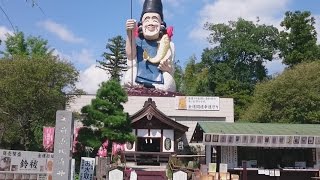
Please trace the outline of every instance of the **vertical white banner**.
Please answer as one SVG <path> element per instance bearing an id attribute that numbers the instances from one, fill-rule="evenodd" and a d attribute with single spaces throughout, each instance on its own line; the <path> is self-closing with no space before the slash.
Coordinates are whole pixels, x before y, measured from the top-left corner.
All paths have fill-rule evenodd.
<path id="1" fill-rule="evenodd" d="M 71 176 L 70 174 L 71 180 L 75 180 L 75 159 L 72 159 L 71 162 Z"/>
<path id="2" fill-rule="evenodd" d="M 79 176 L 80 180 L 93 180 L 94 172 L 95 162 L 95 158 L 83 157 L 81 157 L 80 172 Z"/>

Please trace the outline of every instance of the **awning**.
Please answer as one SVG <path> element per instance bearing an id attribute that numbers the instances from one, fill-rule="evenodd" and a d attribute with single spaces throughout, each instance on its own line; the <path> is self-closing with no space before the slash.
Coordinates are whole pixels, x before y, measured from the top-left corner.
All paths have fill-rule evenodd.
<path id="1" fill-rule="evenodd" d="M 215 122 L 198 122 L 198 123 L 192 138 L 193 141 L 202 141 L 204 145 L 225 146 L 242 146 L 265 147 L 295 147 L 316 148 L 320 147 L 320 124 L 286 124 L 264 123 L 237 123 Z M 201 136 L 202 140 L 199 139 Z"/>

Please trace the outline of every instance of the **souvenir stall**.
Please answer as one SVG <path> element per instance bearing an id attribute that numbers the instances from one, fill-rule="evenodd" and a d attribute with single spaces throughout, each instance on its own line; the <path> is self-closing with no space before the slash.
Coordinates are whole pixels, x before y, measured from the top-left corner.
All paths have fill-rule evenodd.
<path id="1" fill-rule="evenodd" d="M 320 125 L 314 124 L 282 124 L 260 123 L 235 123 L 213 122 L 199 122 L 192 137 L 192 142 L 202 142 L 206 147 L 206 163 L 224 163 L 228 165 L 228 171 L 234 173 L 241 175 L 245 172 L 249 179 L 273 179 L 276 177 L 281 177 L 281 179 L 299 180 L 317 176 L 319 176 L 320 156 Z"/>

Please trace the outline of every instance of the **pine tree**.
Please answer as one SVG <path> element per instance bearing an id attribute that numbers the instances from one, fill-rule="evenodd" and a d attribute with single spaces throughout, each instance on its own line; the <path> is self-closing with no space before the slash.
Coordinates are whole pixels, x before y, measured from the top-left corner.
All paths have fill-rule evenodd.
<path id="1" fill-rule="evenodd" d="M 111 76 L 111 79 L 118 81 L 120 81 L 120 77 L 122 76 L 122 71 L 126 71 L 127 69 L 126 59 L 125 46 L 125 40 L 120 36 L 116 36 L 116 37 L 109 39 L 107 44 L 106 46 L 107 52 L 102 53 L 103 60 L 101 61 L 96 61 L 100 64 L 97 66 L 102 69 L 107 71 Z"/>
<path id="2" fill-rule="evenodd" d="M 84 115 L 84 119 L 82 121 L 85 127 L 80 129 L 78 139 L 82 146 L 88 146 L 94 148 L 96 151 L 101 145 L 107 139 L 112 142 L 116 142 L 120 143 L 131 142 L 135 140 L 132 134 L 131 124 L 128 113 L 124 112 L 124 109 L 122 105 L 124 103 L 128 100 L 126 92 L 121 86 L 119 82 L 114 80 L 110 80 L 106 82 L 103 82 L 97 92 L 96 98 L 92 100 L 90 105 L 84 106 L 81 111 Z"/>

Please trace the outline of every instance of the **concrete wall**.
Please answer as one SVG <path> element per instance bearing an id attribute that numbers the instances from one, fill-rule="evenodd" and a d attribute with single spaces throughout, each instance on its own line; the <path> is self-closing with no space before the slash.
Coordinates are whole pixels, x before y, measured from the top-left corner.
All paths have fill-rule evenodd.
<path id="1" fill-rule="evenodd" d="M 155 102 L 158 109 L 168 116 L 174 119 L 180 120 L 197 121 L 202 120 L 206 121 L 215 120 L 224 120 L 227 122 L 234 122 L 234 113 L 233 98 L 220 98 L 220 111 L 201 111 L 179 110 L 175 109 L 175 97 L 151 97 Z M 124 104 L 124 110 L 131 115 L 143 108 L 144 102 L 148 100 L 149 97 L 143 96 L 128 96 L 128 102 Z M 95 95 L 83 95 L 76 98 L 68 105 L 66 109 L 71 111 L 80 112 L 81 108 L 86 105 L 90 104 L 91 99 L 95 98 Z"/>
<path id="2" fill-rule="evenodd" d="M 230 122 L 234 122 L 234 106 L 232 98 L 220 98 L 220 111 L 199 111 L 181 110 L 177 110 L 175 106 L 175 97 L 150 97 L 156 104 L 157 108 L 169 117 L 178 122 L 189 127 L 189 129 L 186 133 L 186 137 L 188 142 L 190 142 L 191 137 L 198 121 L 217 121 Z M 144 102 L 148 100 L 149 97 L 145 96 L 128 96 L 128 102 L 124 104 L 124 110 L 132 115 L 138 111 L 143 108 Z M 86 105 L 90 104 L 92 99 L 95 98 L 95 95 L 82 95 L 74 99 L 66 108 L 67 110 L 75 112 L 80 112 L 81 108 Z"/>

